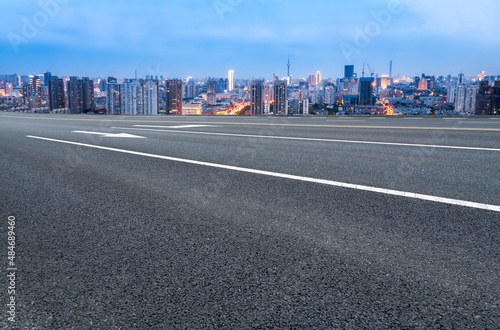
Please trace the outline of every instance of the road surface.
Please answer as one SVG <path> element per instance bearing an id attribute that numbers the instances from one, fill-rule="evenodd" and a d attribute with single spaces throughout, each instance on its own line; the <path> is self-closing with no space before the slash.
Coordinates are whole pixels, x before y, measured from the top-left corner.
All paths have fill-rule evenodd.
<path id="1" fill-rule="evenodd" d="M 500 322 L 500 120 L 487 118 L 459 119 L 427 118 L 346 117 L 340 118 L 81 116 L 0 113 L 0 228 L 4 239 L 1 269 L 7 273 L 8 216 L 16 218 L 16 327 L 23 328 L 145 328 L 384 328 L 496 328 Z M 8 303 L 8 280 L 4 281 L 2 306 Z M 0 325 L 11 325 L 4 311 Z"/>

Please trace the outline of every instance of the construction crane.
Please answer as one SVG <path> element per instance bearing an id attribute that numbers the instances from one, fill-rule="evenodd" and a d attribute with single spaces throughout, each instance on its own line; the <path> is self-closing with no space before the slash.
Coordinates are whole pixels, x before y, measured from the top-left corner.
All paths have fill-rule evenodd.
<path id="1" fill-rule="evenodd" d="M 366 63 L 366 65 L 368 68 L 370 72 L 372 78 L 373 76 L 374 78 L 374 72 L 369 65 L 369 64 Z M 365 75 L 365 63 L 363 63 L 363 67 L 362 76 L 364 79 Z"/>
<path id="2" fill-rule="evenodd" d="M 374 73 L 370 66 L 369 65 L 368 63 L 367 65 L 369 70 L 371 74 L 371 77 L 374 77 Z"/>

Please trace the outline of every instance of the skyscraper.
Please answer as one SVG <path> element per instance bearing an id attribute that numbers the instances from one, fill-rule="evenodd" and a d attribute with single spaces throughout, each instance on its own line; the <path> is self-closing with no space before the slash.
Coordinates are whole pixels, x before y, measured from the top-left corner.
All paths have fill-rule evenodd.
<path id="1" fill-rule="evenodd" d="M 491 89 L 487 80 L 482 80 L 477 95 L 476 103 L 476 107 L 475 114 L 478 115 L 490 115 L 491 113 Z"/>
<path id="2" fill-rule="evenodd" d="M 321 85 L 322 81 L 322 75 L 320 71 L 317 71 L 316 78 L 316 83 L 317 85 Z"/>
<path id="3" fill-rule="evenodd" d="M 72 114 L 79 114 L 83 113 L 83 108 L 82 85 L 82 81 L 74 76 L 70 78 L 68 85 L 68 100 L 70 112 Z"/>
<path id="4" fill-rule="evenodd" d="M 57 109 L 61 109 L 66 107 L 66 102 L 64 86 L 64 81 L 56 76 L 52 76 L 48 81 L 49 97 L 49 107 L 51 111 Z"/>
<path id="5" fill-rule="evenodd" d="M 288 115 L 299 115 L 300 113 L 300 99 L 298 98 L 290 98 L 288 101 Z"/>
<path id="6" fill-rule="evenodd" d="M 37 108 L 41 107 L 41 87 L 40 76 L 36 75 L 30 75 L 27 84 L 23 86 L 23 95 L 25 103 L 28 107 L 33 108 Z"/>
<path id="7" fill-rule="evenodd" d="M 455 85 L 450 83 L 448 90 L 447 99 L 447 103 L 449 104 L 453 104 L 455 103 L 456 87 Z"/>
<path id="8" fill-rule="evenodd" d="M 254 115 L 261 115 L 263 114 L 264 106 L 264 81 L 262 80 L 252 80 L 250 86 L 250 106 L 251 114 Z"/>
<path id="9" fill-rule="evenodd" d="M 159 108 L 159 80 L 145 80 L 141 81 L 142 97 L 142 107 L 141 112 L 145 115 L 157 115 Z M 179 80 L 180 84 L 177 87 L 177 93 L 180 94 L 180 107 L 178 108 L 179 114 L 182 114 L 182 80 Z"/>
<path id="10" fill-rule="evenodd" d="M 119 115 L 125 113 L 124 104 L 125 106 L 124 84 L 118 84 L 117 79 L 109 77 L 107 85 L 106 110 L 107 114 Z"/>
<path id="11" fill-rule="evenodd" d="M 314 74 L 310 74 L 308 78 L 308 82 L 310 86 L 316 86 L 317 82 L 316 80 L 316 76 Z"/>
<path id="12" fill-rule="evenodd" d="M 345 71 L 344 78 L 350 79 L 354 77 L 354 65 L 345 65 Z"/>
<path id="13" fill-rule="evenodd" d="M 491 105 L 492 109 L 491 111 L 491 115 L 500 115 L 500 80 L 496 80 L 494 85 L 492 89 L 491 98 L 492 98 Z"/>
<path id="14" fill-rule="evenodd" d="M 372 77 L 362 77 L 364 78 L 360 78 L 360 86 L 359 105 L 366 106 L 373 106 L 374 104 L 373 90 L 374 78 Z"/>
<path id="15" fill-rule="evenodd" d="M 166 114 L 173 114 L 182 115 L 182 80 L 166 80 L 165 84 L 166 98 Z M 216 80 L 214 80 L 215 84 L 210 87 L 216 90 Z"/>
<path id="16" fill-rule="evenodd" d="M 139 80 L 128 80 L 123 85 L 123 102 L 122 106 L 123 110 L 123 114 L 131 115 L 142 114 L 142 98 L 143 100 L 142 86 Z"/>
<path id="17" fill-rule="evenodd" d="M 49 84 L 50 79 L 52 76 L 51 72 L 45 72 L 44 75 L 44 85 L 46 86 L 50 85 Z"/>
<path id="18" fill-rule="evenodd" d="M 85 78 L 82 78 L 81 86 L 82 90 L 81 94 L 82 96 L 82 107 L 83 113 L 85 113 L 91 110 L 95 110 L 94 91 L 94 84 L 92 80 L 87 77 L 83 77 Z"/>
<path id="19" fill-rule="evenodd" d="M 383 90 L 387 89 L 387 87 L 391 85 L 391 81 L 390 76 L 383 75 L 380 79 L 380 88 Z"/>
<path id="20" fill-rule="evenodd" d="M 273 87 L 274 93 L 274 114 L 279 115 L 287 115 L 287 107 L 288 109 L 287 102 L 287 85 L 286 81 L 282 80 L 277 80 L 279 81 L 276 81 Z"/>
<path id="21" fill-rule="evenodd" d="M 303 115 L 309 115 L 309 99 L 307 98 L 306 97 L 303 101 Z"/>
<path id="22" fill-rule="evenodd" d="M 459 85 L 463 84 L 465 79 L 465 75 L 462 73 L 460 73 L 458 77 L 458 85 Z"/>
<path id="23" fill-rule="evenodd" d="M 476 111 L 477 95 L 479 87 L 476 85 L 472 85 L 468 86 L 468 85 L 463 84 L 458 86 L 455 99 L 455 110 L 460 113 L 471 114 Z"/>
<path id="24" fill-rule="evenodd" d="M 217 91 L 217 79 L 209 79 L 207 82 L 207 104 L 210 105 L 215 105 L 216 103 L 217 97 L 216 99 Z"/>
<path id="25" fill-rule="evenodd" d="M 229 70 L 228 75 L 228 89 L 229 91 L 233 91 L 234 89 L 234 70 Z"/>

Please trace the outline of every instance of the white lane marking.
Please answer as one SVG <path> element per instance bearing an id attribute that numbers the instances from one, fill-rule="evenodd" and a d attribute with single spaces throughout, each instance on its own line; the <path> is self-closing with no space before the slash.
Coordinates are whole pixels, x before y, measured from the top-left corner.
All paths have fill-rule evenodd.
<path id="1" fill-rule="evenodd" d="M 210 127 L 220 127 L 222 126 L 206 125 L 190 125 L 172 126 L 162 126 L 144 125 L 132 125 L 135 127 L 142 127 L 161 128 L 172 128 L 176 129 L 181 128 L 193 128 Z"/>
<path id="2" fill-rule="evenodd" d="M 359 119 L 343 118 L 339 118 L 337 119 L 325 120 L 329 122 L 345 121 L 343 120 L 348 121 L 364 121 L 362 122 L 367 121 L 363 119 Z"/>
<path id="3" fill-rule="evenodd" d="M 272 139 L 295 140 L 326 142 L 349 143 L 362 144 L 385 145 L 399 146 L 432 148 L 455 149 L 468 150 L 491 151 L 500 151 L 500 149 L 491 148 L 471 147 L 453 146 L 435 145 L 415 144 L 399 143 L 385 142 L 367 141 L 345 140 L 310 138 L 275 136 L 253 135 L 226 133 L 205 132 L 187 131 L 165 130 L 133 128 L 122 127 L 111 127 L 112 129 L 150 131 L 158 132 L 177 133 L 189 134 L 210 135 L 225 136 L 240 137 L 261 138 Z"/>
<path id="4" fill-rule="evenodd" d="M 81 131 L 72 131 L 72 133 L 86 134 L 101 135 L 102 137 L 121 138 L 147 138 L 141 136 L 133 135 L 126 133 L 105 133 L 99 132 Z"/>
<path id="5" fill-rule="evenodd" d="M 101 146 L 42 137 L 28 135 L 25 137 L 35 139 L 81 146 L 141 156 L 166 160 L 185 163 L 210 167 L 242 172 L 262 175 L 287 179 L 305 182 L 316 183 L 332 186 L 351 189 L 378 193 L 400 197 L 404 197 L 435 202 L 472 208 L 500 212 L 500 206 L 440 197 L 395 190 L 374 187 L 321 179 L 260 170 L 240 167 L 220 164 L 173 157 L 134 151 Z"/>

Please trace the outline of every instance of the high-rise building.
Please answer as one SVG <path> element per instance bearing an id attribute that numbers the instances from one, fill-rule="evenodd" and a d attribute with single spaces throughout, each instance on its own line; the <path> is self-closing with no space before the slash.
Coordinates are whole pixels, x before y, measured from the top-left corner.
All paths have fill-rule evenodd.
<path id="1" fill-rule="evenodd" d="M 221 79 L 223 78 L 217 80 L 216 94 L 217 93 L 223 93 L 228 90 L 228 88 L 229 84 L 228 79 Z"/>
<path id="2" fill-rule="evenodd" d="M 94 84 L 92 80 L 87 77 L 83 77 L 85 78 L 82 78 L 81 86 L 82 90 L 81 94 L 82 96 L 82 108 L 84 113 L 95 109 L 94 92 Z"/>
<path id="3" fill-rule="evenodd" d="M 44 75 L 44 85 L 46 86 L 50 85 L 49 84 L 50 79 L 52 76 L 51 72 L 45 72 Z"/>
<path id="4" fill-rule="evenodd" d="M 333 105 L 335 102 L 335 89 L 333 86 L 329 86 L 325 88 L 325 103 L 329 105 Z"/>
<path id="5" fill-rule="evenodd" d="M 217 79 L 216 79 L 212 78 L 214 79 L 209 79 L 207 82 L 207 94 L 216 94 L 217 92 Z"/>
<path id="6" fill-rule="evenodd" d="M 83 108 L 82 85 L 82 81 L 76 77 L 72 76 L 68 83 L 68 100 L 70 112 L 72 114 L 79 114 L 83 113 Z"/>
<path id="7" fill-rule="evenodd" d="M 173 114 L 182 115 L 182 80 L 166 80 L 165 84 L 166 98 L 166 114 Z M 216 81 L 215 79 L 212 88 L 216 89 Z"/>
<path id="8" fill-rule="evenodd" d="M 288 100 L 288 115 L 299 115 L 300 113 L 300 99 L 298 98 L 291 98 L 289 99 Z"/>
<path id="9" fill-rule="evenodd" d="M 124 84 L 118 84 L 117 79 L 109 77 L 108 80 L 106 87 L 107 87 L 106 108 L 106 113 L 116 115 L 125 114 L 125 108 L 124 110 L 125 102 Z"/>
<path id="10" fill-rule="evenodd" d="M 464 82 L 465 78 L 465 75 L 462 73 L 460 73 L 458 77 L 458 85 L 462 85 L 465 81 Z"/>
<path id="11" fill-rule="evenodd" d="M 142 107 L 141 112 L 145 115 L 157 115 L 159 110 L 159 81 L 155 79 L 156 80 L 145 80 L 141 81 L 142 95 Z M 182 114 L 182 80 L 178 80 L 180 81 L 180 86 L 178 86 L 178 94 L 180 94 L 180 104 L 181 102 L 180 109 L 180 114 Z"/>
<path id="12" fill-rule="evenodd" d="M 475 113 L 476 109 L 477 97 L 479 86 L 475 85 L 467 85 L 463 84 L 458 86 L 455 99 L 455 110 L 460 113 L 471 114 Z"/>
<path id="13" fill-rule="evenodd" d="M 475 113 L 477 115 L 500 115 L 500 81 L 495 81 L 494 85 L 491 87 L 488 80 L 482 80 L 479 88 L 477 94 Z"/>
<path id="14" fill-rule="evenodd" d="M 344 78 L 350 79 L 354 77 L 354 65 L 345 65 L 345 71 Z"/>
<path id="15" fill-rule="evenodd" d="M 261 115 L 263 114 L 264 106 L 264 81 L 262 80 L 252 80 L 250 86 L 250 106 L 251 114 L 254 115 Z"/>
<path id="16" fill-rule="evenodd" d="M 453 104 L 455 103 L 456 87 L 455 85 L 450 83 L 448 90 L 447 99 L 447 103 L 449 104 Z"/>
<path id="17" fill-rule="evenodd" d="M 123 83 L 123 102 L 122 106 L 124 114 L 131 115 L 143 114 L 142 111 L 143 94 L 142 90 L 142 86 L 139 80 L 130 80 Z"/>
<path id="18" fill-rule="evenodd" d="M 391 85 L 391 81 L 390 76 L 383 75 L 380 79 L 380 88 L 383 90 L 387 89 L 387 87 Z"/>
<path id="19" fill-rule="evenodd" d="M 150 79 L 144 80 L 139 80 L 135 79 L 126 81 L 122 86 L 122 97 L 119 98 L 121 113 L 129 115 L 157 115 L 159 108 L 159 81 Z"/>
<path id="20" fill-rule="evenodd" d="M 316 76 L 314 74 L 310 74 L 308 78 L 308 82 L 310 86 L 315 86 L 317 85 Z"/>
<path id="21" fill-rule="evenodd" d="M 63 79 L 60 79 L 56 76 L 51 76 L 48 82 L 49 96 L 49 107 L 51 111 L 58 109 L 62 109 L 66 107 L 66 100 L 65 96 L 64 83 Z"/>
<path id="22" fill-rule="evenodd" d="M 303 101 L 303 115 L 309 115 L 309 99 L 307 98 L 306 97 Z"/>
<path id="23" fill-rule="evenodd" d="M 360 78 L 359 93 L 359 105 L 364 106 L 373 106 L 374 104 L 373 90 L 374 78 L 372 77 L 362 77 L 364 78 Z"/>
<path id="24" fill-rule="evenodd" d="M 274 114 L 279 115 L 287 115 L 287 99 L 288 95 L 287 90 L 287 85 L 286 81 L 282 80 L 280 80 L 275 83 L 273 87 L 274 93 Z"/>
<path id="25" fill-rule="evenodd" d="M 487 80 L 482 80 L 477 93 L 476 99 L 476 103 L 475 114 L 478 115 L 490 115 L 491 113 L 491 94 L 492 90 Z"/>
<path id="26" fill-rule="evenodd" d="M 316 78 L 316 83 L 317 85 L 321 85 L 322 81 L 322 75 L 320 71 L 317 71 Z"/>
<path id="27" fill-rule="evenodd" d="M 23 94 L 26 105 L 31 108 L 37 108 L 41 107 L 41 87 L 40 76 L 36 75 L 30 75 L 27 84 L 23 88 Z"/>
<path id="28" fill-rule="evenodd" d="M 228 75 L 228 89 L 229 91 L 233 91 L 234 89 L 234 70 L 229 70 Z"/>
<path id="29" fill-rule="evenodd" d="M 198 97 L 200 94 L 200 90 L 199 86 L 192 81 L 189 81 L 184 87 L 184 98 L 187 99 L 192 99 Z"/>
<path id="30" fill-rule="evenodd" d="M 215 105 L 216 103 L 217 97 L 216 99 L 217 89 L 217 79 L 209 79 L 207 82 L 207 104 L 210 105 Z"/>
<path id="31" fill-rule="evenodd" d="M 491 111 L 491 115 L 500 115 L 500 80 L 496 80 L 494 85 L 492 89 L 491 98 L 492 98 L 491 103 L 492 110 Z"/>
<path id="32" fill-rule="evenodd" d="M 94 86 L 93 81 L 86 77 L 80 79 L 77 77 L 70 77 L 68 84 L 68 101 L 69 105 L 70 113 L 74 114 L 81 113 L 85 113 L 94 109 L 95 108 L 94 95 Z"/>

